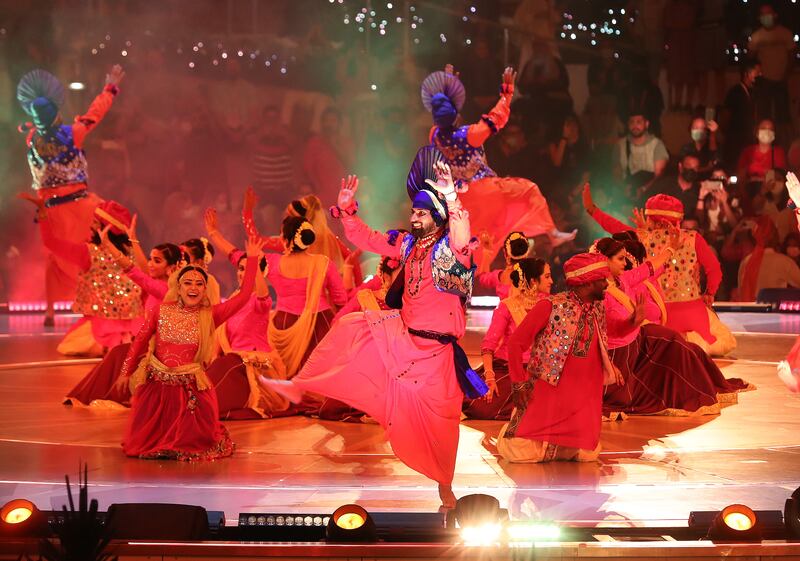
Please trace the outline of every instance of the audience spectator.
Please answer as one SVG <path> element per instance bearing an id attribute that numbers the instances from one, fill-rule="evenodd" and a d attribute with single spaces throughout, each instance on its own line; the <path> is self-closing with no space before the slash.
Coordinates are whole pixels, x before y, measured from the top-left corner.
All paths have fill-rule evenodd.
<path id="1" fill-rule="evenodd" d="M 699 176 L 699 159 L 690 153 L 682 157 L 678 163 L 677 173 L 666 174 L 656 181 L 647 195 L 651 196 L 660 193 L 672 196 L 680 200 L 683 206 L 686 219 L 692 219 L 696 214 L 696 210 L 702 205 Z"/>
<path id="2" fill-rule="evenodd" d="M 263 109 L 261 122 L 255 132 L 255 146 L 252 165 L 252 184 L 262 203 L 281 209 L 296 196 L 295 189 L 297 182 L 295 171 L 294 152 L 291 137 L 287 128 L 281 123 L 279 110 L 276 106 L 268 105 Z"/>
<path id="3" fill-rule="evenodd" d="M 756 82 L 761 73 L 761 66 L 758 62 L 750 60 L 741 65 L 740 82 L 727 92 L 723 108 L 722 120 L 723 130 L 725 134 L 725 163 L 728 171 L 735 170 L 738 159 L 743 149 L 750 143 L 756 123 L 756 93 L 755 88 Z"/>
<path id="4" fill-rule="evenodd" d="M 313 135 L 306 143 L 303 154 L 303 168 L 311 184 L 314 193 L 326 204 L 335 202 L 341 180 L 352 167 L 354 146 L 352 142 L 342 131 L 341 115 L 337 109 L 330 107 L 323 112 L 321 123 L 321 134 Z"/>
<path id="5" fill-rule="evenodd" d="M 631 8 L 634 16 L 633 32 L 645 55 L 647 62 L 647 73 L 651 82 L 658 83 L 664 52 L 664 10 L 668 0 L 631 0 Z"/>
<path id="6" fill-rule="evenodd" d="M 536 163 L 542 159 L 537 157 L 537 152 L 533 144 L 529 142 L 525 130 L 519 121 L 512 119 L 500 132 L 494 140 L 487 144 L 487 158 L 492 163 L 492 167 L 500 176 L 521 177 L 530 179 L 538 183 L 542 181 L 539 176 L 539 170 Z"/>
<path id="7" fill-rule="evenodd" d="M 717 137 L 718 124 L 712 120 L 707 122 L 704 118 L 696 118 L 691 121 L 689 132 L 691 140 L 682 147 L 678 157 L 682 159 L 685 155 L 694 155 L 699 161 L 699 166 L 698 171 L 700 179 L 707 179 L 719 162 L 719 153 Z"/>
<path id="8" fill-rule="evenodd" d="M 644 68 L 634 65 L 628 71 L 620 76 L 621 80 L 616 86 L 618 94 L 617 102 L 618 112 L 622 121 L 626 123 L 631 116 L 642 115 L 649 121 L 649 131 L 659 137 L 661 133 L 661 115 L 664 109 L 664 101 L 662 93 L 657 81 L 653 81 Z"/>
<path id="9" fill-rule="evenodd" d="M 726 238 L 720 253 L 724 284 L 723 288 L 727 291 L 729 299 L 735 300 L 739 298 L 737 286 L 738 282 L 738 270 L 743 259 L 755 249 L 755 240 L 752 233 L 755 223 L 752 219 L 746 218 L 739 221 Z"/>
<path id="10" fill-rule="evenodd" d="M 766 177 L 768 171 L 778 169 L 785 170 L 787 165 L 785 150 L 780 146 L 775 146 L 775 124 L 769 119 L 763 119 L 758 124 L 756 132 L 757 144 L 751 145 L 745 148 L 740 155 L 737 166 L 737 173 L 740 183 L 746 186 L 746 194 L 751 197 L 755 196 Z"/>
<path id="11" fill-rule="evenodd" d="M 667 78 L 669 86 L 669 105 L 673 110 L 680 109 L 688 110 L 693 103 L 696 96 L 697 82 L 696 57 L 696 42 L 697 6 L 694 0 L 669 0 L 665 8 L 664 23 L 666 39 L 666 56 Z"/>
<path id="12" fill-rule="evenodd" d="M 697 212 L 697 217 L 702 234 L 710 246 L 719 254 L 726 238 L 736 225 L 739 218 L 737 211 L 738 204 L 734 207 L 731 202 L 731 196 L 727 189 L 728 179 L 724 171 L 719 167 L 712 171 L 709 179 L 701 182 Z"/>
<path id="13" fill-rule="evenodd" d="M 756 245 L 752 252 L 741 262 L 738 273 L 740 297 L 743 301 L 750 301 L 755 300 L 760 290 L 771 288 L 785 288 L 789 287 L 800 288 L 800 268 L 793 258 L 776 251 L 778 244 L 777 232 L 774 224 L 768 216 L 761 216 L 755 229 L 754 234 Z"/>
<path id="14" fill-rule="evenodd" d="M 553 128 L 547 148 L 547 161 L 549 169 L 542 180 L 545 184 L 546 195 L 556 201 L 562 203 L 576 189 L 582 186 L 588 180 L 589 156 L 589 148 L 583 136 L 578 119 L 575 115 L 571 114 Z"/>
<path id="15" fill-rule="evenodd" d="M 787 28 L 777 22 L 778 15 L 772 5 L 765 4 L 760 7 L 759 14 L 760 27 L 751 35 L 748 46 L 750 53 L 756 56 L 761 65 L 763 76 L 763 82 L 761 86 L 760 107 L 759 116 L 772 118 L 778 122 L 785 122 L 789 120 L 789 100 L 787 86 L 787 79 L 792 60 L 795 44 L 792 32 Z"/>
<path id="16" fill-rule="evenodd" d="M 781 252 L 792 259 L 800 266 L 800 233 L 795 231 L 788 234 L 785 238 L 781 247 Z"/>
<path id="17" fill-rule="evenodd" d="M 635 112 L 628 117 L 628 134 L 618 141 L 612 154 L 612 160 L 613 172 L 616 178 L 625 182 L 631 195 L 635 194 L 640 198 L 643 193 L 647 192 L 654 183 L 664 172 L 669 156 L 663 141 L 649 133 L 650 122 L 642 112 Z"/>
<path id="18" fill-rule="evenodd" d="M 725 73 L 728 64 L 726 53 L 728 46 L 726 23 L 726 8 L 729 0 L 701 0 L 698 17 L 697 44 L 695 56 L 699 82 L 699 100 L 700 104 L 716 107 L 721 102 L 725 89 Z M 714 94 L 710 95 L 710 84 L 714 85 Z"/>

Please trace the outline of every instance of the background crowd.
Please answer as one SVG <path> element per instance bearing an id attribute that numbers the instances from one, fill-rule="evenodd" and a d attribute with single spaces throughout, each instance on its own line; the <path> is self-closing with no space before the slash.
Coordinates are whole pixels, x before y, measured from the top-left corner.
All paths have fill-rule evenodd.
<path id="1" fill-rule="evenodd" d="M 90 162 L 90 188 L 139 212 L 142 244 L 197 237 L 205 206 L 215 206 L 223 228 L 234 229 L 244 188 L 252 183 L 262 202 L 256 219 L 262 232 L 277 232 L 282 211 L 290 200 L 311 192 L 333 205 L 341 177 L 352 171 L 362 177 L 362 200 L 376 229 L 394 227 L 406 221 L 405 174 L 417 148 L 426 143 L 431 119 L 419 101 L 419 85 L 426 74 L 452 62 L 468 90 L 462 117 L 471 123 L 496 102 L 502 69 L 508 63 L 519 71 L 510 124 L 486 144 L 489 161 L 498 174 L 528 178 L 541 186 L 559 230 L 580 229 L 577 241 L 558 247 L 554 266 L 602 234 L 580 204 L 583 184 L 589 180 L 598 205 L 623 219 L 653 193 L 673 194 L 684 203 L 685 228 L 698 229 L 721 259 L 725 277 L 717 299 L 736 299 L 740 264 L 758 244 L 787 257 L 763 260 L 774 274 L 761 287 L 800 286 L 800 241 L 792 212 L 786 211 L 785 173 L 800 171 L 800 75 L 796 67 L 800 12 L 790 0 L 759 3 L 734 0 L 642 0 L 598 2 L 551 0 L 354 2 L 349 0 L 101 1 L 49 0 L 33 4 L 6 2 L 0 18 L 0 251 L 0 300 L 41 300 L 38 233 L 31 214 L 14 196 L 30 187 L 23 139 L 15 127 L 24 120 L 13 96 L 20 75 L 39 66 L 74 84 L 63 112 L 67 120 L 83 111 L 98 92 L 110 63 L 124 63 L 128 75 L 112 111 L 87 143 Z M 235 282 L 224 265 L 215 270 L 226 290 Z"/>

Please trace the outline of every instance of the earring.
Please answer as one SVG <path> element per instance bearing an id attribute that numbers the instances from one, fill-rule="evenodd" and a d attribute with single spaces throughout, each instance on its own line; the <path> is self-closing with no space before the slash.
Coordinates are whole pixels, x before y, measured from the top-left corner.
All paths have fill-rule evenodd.
<path id="1" fill-rule="evenodd" d="M 530 288 L 531 290 L 534 294 L 538 292 L 538 283 L 533 283 Z"/>

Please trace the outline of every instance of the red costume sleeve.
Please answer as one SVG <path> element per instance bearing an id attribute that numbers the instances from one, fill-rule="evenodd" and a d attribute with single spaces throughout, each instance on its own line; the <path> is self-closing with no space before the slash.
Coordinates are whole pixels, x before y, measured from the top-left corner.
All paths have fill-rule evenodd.
<path id="1" fill-rule="evenodd" d="M 401 253 L 401 244 L 393 245 L 389 243 L 387 235 L 381 232 L 370 229 L 362 220 L 355 215 L 352 216 L 344 215 L 342 221 L 347 239 L 354 245 L 360 249 L 381 255 L 400 259 Z"/>
<path id="2" fill-rule="evenodd" d="M 39 222 L 42 239 L 46 248 L 59 257 L 76 265 L 83 271 L 88 271 L 91 265 L 91 261 L 87 245 L 86 243 L 75 243 L 70 241 L 57 238 L 53 233 L 51 224 L 49 219 L 44 219 Z"/>
<path id="3" fill-rule="evenodd" d="M 472 147 L 480 147 L 491 135 L 496 133 L 506 125 L 509 119 L 511 110 L 510 104 L 513 93 L 513 88 L 502 94 L 496 105 L 486 114 L 484 114 L 479 122 L 469 126 L 467 134 L 467 140 Z"/>
<path id="4" fill-rule="evenodd" d="M 285 250 L 281 237 L 277 236 L 271 236 L 263 239 L 264 244 L 262 248 L 263 251 L 268 251 L 281 253 Z"/>
<path id="5" fill-rule="evenodd" d="M 246 263 L 246 267 L 242 285 L 238 293 L 232 298 L 223 303 L 214 305 L 212 309 L 212 315 L 215 326 L 221 325 L 241 309 L 247 302 L 252 294 L 255 282 L 255 277 L 257 266 L 257 259 L 254 257 L 248 257 Z"/>
<path id="6" fill-rule="evenodd" d="M 150 276 L 134 265 L 124 273 L 135 283 L 142 288 L 144 292 L 158 299 L 163 300 L 168 290 L 167 282 L 155 279 Z"/>
<path id="7" fill-rule="evenodd" d="M 632 231 L 634 228 L 626 224 L 607 214 L 598 208 L 596 208 L 590 215 L 605 231 L 613 235 L 614 234 L 625 231 Z"/>
<path id="8" fill-rule="evenodd" d="M 356 312 L 361 310 L 361 308 L 357 293 L 355 293 L 339 311 L 338 311 L 333 320 L 334 322 L 339 320 L 340 318 L 349 313 Z"/>
<path id="9" fill-rule="evenodd" d="M 83 143 L 87 134 L 102 120 L 110 108 L 118 90 L 116 86 L 106 85 L 101 93 L 94 99 L 86 113 L 83 115 L 76 117 L 72 127 L 74 145 L 78 148 L 82 148 Z"/>
<path id="10" fill-rule="evenodd" d="M 332 304 L 342 308 L 347 302 L 347 292 L 344 287 L 342 279 L 333 262 L 329 262 L 326 274 L 325 284 L 324 285 Z"/>
<path id="11" fill-rule="evenodd" d="M 146 314 L 144 323 L 132 342 L 122 365 L 121 372 L 121 377 L 130 377 L 138 365 L 137 358 L 145 354 L 151 338 L 155 335 L 159 317 L 160 317 L 160 307 L 152 313 Z"/>
<path id="12" fill-rule="evenodd" d="M 529 377 L 524 367 L 523 356 L 525 352 L 532 347 L 536 336 L 548 323 L 552 309 L 552 303 L 546 299 L 536 304 L 528 313 L 523 321 L 508 340 L 508 362 L 510 375 L 512 382 L 517 383 L 525 382 Z"/>
<path id="13" fill-rule="evenodd" d="M 695 239 L 695 246 L 698 262 L 705 272 L 706 276 L 706 294 L 711 295 L 715 295 L 722 280 L 721 264 L 702 236 L 696 234 Z"/>
<path id="14" fill-rule="evenodd" d="M 361 284 L 363 280 L 363 273 L 360 261 L 356 260 L 352 265 L 353 269 L 352 276 L 353 285 L 357 286 Z M 351 255 L 352 251 L 339 237 L 335 238 L 343 258 L 346 260 Z"/>
<path id="15" fill-rule="evenodd" d="M 485 288 L 492 289 L 496 289 L 500 284 L 500 275 L 502 271 L 501 269 L 497 269 L 491 271 L 480 273 L 477 276 L 478 283 Z"/>
<path id="16" fill-rule="evenodd" d="M 505 304 L 501 302 L 493 313 L 490 325 L 485 335 L 481 344 L 481 354 L 489 353 L 494 354 L 500 346 L 508 325 L 511 320 L 511 316 L 509 311 Z"/>

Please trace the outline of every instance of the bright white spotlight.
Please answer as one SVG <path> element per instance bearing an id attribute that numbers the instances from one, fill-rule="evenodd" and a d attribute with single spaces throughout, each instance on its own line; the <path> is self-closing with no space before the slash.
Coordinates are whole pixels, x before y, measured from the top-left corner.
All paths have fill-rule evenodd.
<path id="1" fill-rule="evenodd" d="M 514 542 L 533 543 L 543 541 L 558 541 L 561 537 L 561 528 L 555 524 L 544 522 L 534 522 L 520 521 L 507 524 L 506 531 L 509 542 Z"/>
<path id="2" fill-rule="evenodd" d="M 75 81 L 76 82 L 70 82 L 68 86 L 69 90 L 75 90 L 77 91 L 84 90 L 86 86 L 85 85 L 84 83 Z"/>
<path id="3" fill-rule="evenodd" d="M 476 526 L 468 526 L 461 529 L 461 537 L 464 545 L 473 547 L 482 546 L 489 546 L 500 543 L 501 535 L 503 526 L 499 523 L 489 523 Z"/>

